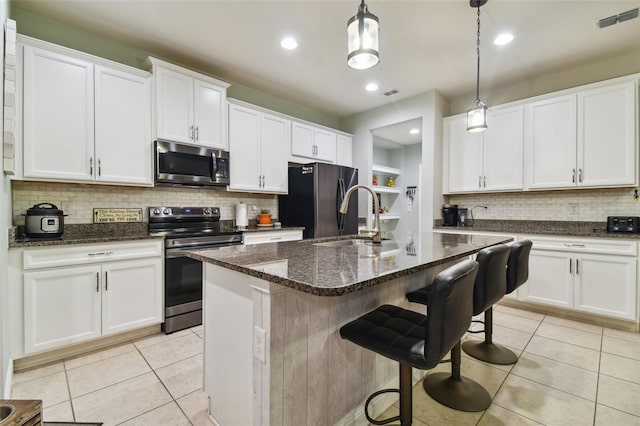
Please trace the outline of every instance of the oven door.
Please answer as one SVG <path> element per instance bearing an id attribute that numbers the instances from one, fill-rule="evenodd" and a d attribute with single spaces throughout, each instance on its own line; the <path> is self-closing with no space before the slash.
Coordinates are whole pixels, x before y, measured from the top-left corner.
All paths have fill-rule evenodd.
<path id="1" fill-rule="evenodd" d="M 165 317 L 170 317 L 194 311 L 202 308 L 202 291 L 203 277 L 202 262 L 185 256 L 184 253 L 187 249 L 167 249 L 165 253 Z"/>

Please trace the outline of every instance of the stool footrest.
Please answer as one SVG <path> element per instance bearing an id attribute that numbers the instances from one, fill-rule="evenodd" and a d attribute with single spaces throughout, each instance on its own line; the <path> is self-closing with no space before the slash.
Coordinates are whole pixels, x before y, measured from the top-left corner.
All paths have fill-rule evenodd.
<path id="1" fill-rule="evenodd" d="M 517 355 L 509 349 L 493 343 L 487 343 L 483 341 L 477 341 L 467 340 L 462 345 L 462 350 L 470 356 L 479 360 L 494 364 L 503 365 L 508 365 L 516 363 L 518 359 Z"/>
<path id="2" fill-rule="evenodd" d="M 475 412 L 484 410 L 489 407 L 491 400 L 489 393 L 478 383 L 466 377 L 460 377 L 458 380 L 447 373 L 434 373 L 427 376 L 423 382 L 423 386 L 428 395 L 438 402 L 448 407 L 458 410 L 468 412 Z"/>
<path id="3" fill-rule="evenodd" d="M 400 393 L 400 389 L 383 389 L 378 391 L 377 391 L 370 395 L 367 399 L 365 405 L 365 416 L 369 422 L 375 425 L 384 425 L 389 423 L 393 421 L 400 420 L 400 415 L 386 419 L 382 420 L 378 420 L 371 418 L 368 412 L 368 407 L 371 401 L 376 397 L 382 394 L 387 393 L 395 392 L 396 393 Z"/>

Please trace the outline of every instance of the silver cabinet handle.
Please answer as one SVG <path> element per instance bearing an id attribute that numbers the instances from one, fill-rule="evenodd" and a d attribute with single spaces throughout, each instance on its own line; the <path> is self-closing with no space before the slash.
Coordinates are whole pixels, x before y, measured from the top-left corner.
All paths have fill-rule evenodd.
<path id="1" fill-rule="evenodd" d="M 574 247 L 585 248 L 586 246 L 585 244 L 573 243 L 564 243 L 563 245 L 566 247 Z"/>
<path id="2" fill-rule="evenodd" d="M 480 190 L 482 187 L 482 176 L 479 176 L 478 182 L 478 186 Z"/>
<path id="3" fill-rule="evenodd" d="M 90 162 L 89 160 L 90 168 L 90 175 L 93 175 L 93 157 L 90 157 Z"/>
<path id="4" fill-rule="evenodd" d="M 574 273 L 572 271 L 572 260 L 573 259 L 569 258 L 569 270 L 570 274 Z"/>
<path id="5" fill-rule="evenodd" d="M 108 271 L 105 271 L 105 291 L 108 291 Z"/>
<path id="6" fill-rule="evenodd" d="M 102 159 L 98 158 L 98 176 L 101 176 L 101 160 Z"/>
<path id="7" fill-rule="evenodd" d="M 113 254 L 113 251 L 105 251 L 107 252 L 102 252 L 88 253 L 88 256 L 98 256 L 109 255 Z"/>
<path id="8" fill-rule="evenodd" d="M 99 292 L 99 286 L 100 276 L 99 278 L 100 273 L 98 272 L 96 272 L 96 292 L 100 293 Z"/>
<path id="9" fill-rule="evenodd" d="M 269 241 L 275 241 L 280 240 L 283 238 L 281 237 L 273 237 L 269 239 L 271 240 Z"/>
<path id="10" fill-rule="evenodd" d="M 576 181 L 576 172 L 575 168 L 573 169 L 572 170 L 572 183 L 575 183 Z"/>
<path id="11" fill-rule="evenodd" d="M 194 127 L 192 124 L 190 127 L 189 133 L 190 131 L 189 135 L 190 134 L 189 138 L 190 140 L 194 140 Z"/>
<path id="12" fill-rule="evenodd" d="M 579 259 L 576 259 L 576 275 L 580 274 L 579 273 Z"/>
<path id="13" fill-rule="evenodd" d="M 486 176 L 487 175 L 483 176 L 483 187 L 486 188 Z"/>
<path id="14" fill-rule="evenodd" d="M 199 139 L 199 128 L 197 125 L 195 128 L 195 140 L 198 141 Z"/>
<path id="15" fill-rule="evenodd" d="M 581 168 L 579 168 L 578 173 L 578 182 L 581 183 L 582 183 L 583 179 L 582 174 L 583 173 Z"/>

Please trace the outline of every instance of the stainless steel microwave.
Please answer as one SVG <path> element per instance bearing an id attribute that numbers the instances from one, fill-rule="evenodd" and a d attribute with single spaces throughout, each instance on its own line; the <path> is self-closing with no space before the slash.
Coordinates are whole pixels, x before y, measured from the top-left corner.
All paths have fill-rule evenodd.
<path id="1" fill-rule="evenodd" d="M 155 144 L 155 183 L 162 185 L 220 186 L 225 186 L 229 184 L 229 152 L 200 146 L 181 144 L 173 142 L 158 140 Z"/>

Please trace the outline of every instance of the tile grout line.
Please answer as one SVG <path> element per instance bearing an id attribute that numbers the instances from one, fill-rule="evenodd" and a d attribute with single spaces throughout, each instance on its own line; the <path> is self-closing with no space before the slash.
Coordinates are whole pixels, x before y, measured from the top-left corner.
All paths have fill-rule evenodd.
<path id="1" fill-rule="evenodd" d="M 600 374 L 602 359 L 602 353 L 604 337 L 604 329 L 601 334 L 600 343 L 600 347 L 598 363 L 598 368 L 596 380 L 595 404 L 594 408 L 593 419 L 593 425 L 596 425 L 597 414 L 598 398 L 599 385 L 600 379 Z"/>
<path id="2" fill-rule="evenodd" d="M 65 375 L 65 379 L 67 390 L 69 397 L 69 403 L 71 410 L 72 417 L 74 422 L 77 420 L 76 417 L 70 390 L 70 385 L 65 361 L 63 358 L 62 365 L 63 363 L 63 368 Z"/>

